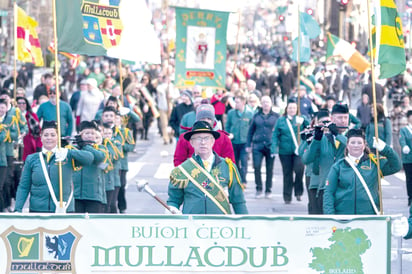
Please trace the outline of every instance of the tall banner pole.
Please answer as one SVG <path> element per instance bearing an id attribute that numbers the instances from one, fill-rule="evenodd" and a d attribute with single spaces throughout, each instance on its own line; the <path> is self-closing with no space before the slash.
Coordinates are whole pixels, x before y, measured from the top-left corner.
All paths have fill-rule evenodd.
<path id="1" fill-rule="evenodd" d="M 124 97 L 123 86 L 123 82 L 122 65 L 122 59 L 119 58 L 118 61 L 119 76 L 119 80 L 120 84 L 119 82 L 121 93 L 121 98 L 120 96 L 121 103 L 120 101 L 120 106 L 124 106 Z"/>
<path id="2" fill-rule="evenodd" d="M 367 1 L 368 17 L 368 25 L 369 43 L 371 63 L 371 72 L 373 105 L 374 123 L 375 137 L 378 141 L 379 137 L 378 132 L 377 109 L 376 95 L 375 80 L 375 69 L 374 65 L 375 59 L 373 52 L 372 35 L 371 12 L 370 2 L 369 0 Z M 376 163 L 377 167 L 379 199 L 380 207 L 380 214 L 383 215 L 383 208 L 382 189 L 380 173 L 379 151 L 376 148 L 376 155 L 377 159 Z M 376 44 L 380 42 L 376 41 Z"/>
<path id="3" fill-rule="evenodd" d="M 53 27 L 54 37 L 55 49 L 54 53 L 55 65 L 55 79 L 56 101 L 56 113 L 57 125 L 58 145 L 58 149 L 62 148 L 61 147 L 61 139 L 60 116 L 60 96 L 59 83 L 58 60 L 58 43 L 57 34 L 56 11 L 56 0 L 53 0 Z M 63 207 L 63 193 L 62 170 L 62 164 L 59 160 L 58 164 L 59 180 L 59 200 L 60 204 L 59 205 L 61 210 Z"/>
<path id="4" fill-rule="evenodd" d="M 233 80 L 235 77 L 235 73 L 237 66 L 238 53 L 239 41 L 239 37 L 241 22 L 241 11 L 240 9 L 238 10 L 239 16 L 237 29 L 236 42 L 235 46 L 234 61 L 234 65 L 232 75 Z"/>
<path id="5" fill-rule="evenodd" d="M 300 59 L 301 51 L 300 53 L 301 47 L 301 38 L 300 19 L 300 9 L 299 2 L 297 6 L 298 24 L 298 38 L 297 57 L 297 66 L 298 64 L 297 73 L 297 116 L 300 116 L 301 113 L 300 108 L 300 94 L 299 92 L 300 84 L 301 64 Z M 297 143 L 300 144 L 300 126 L 301 125 L 297 124 Z"/>
<path id="6" fill-rule="evenodd" d="M 17 71 L 17 53 L 18 49 L 17 34 L 17 23 L 18 17 L 17 8 L 17 4 L 15 0 L 14 3 L 14 7 L 13 5 L 14 11 L 14 61 L 13 80 L 13 98 L 15 103 L 16 101 L 16 97 Z"/>

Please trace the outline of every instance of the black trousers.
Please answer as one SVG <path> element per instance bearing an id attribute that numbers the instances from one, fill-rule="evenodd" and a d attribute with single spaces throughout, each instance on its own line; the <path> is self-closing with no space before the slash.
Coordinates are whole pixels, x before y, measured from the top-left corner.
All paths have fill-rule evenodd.
<path id="1" fill-rule="evenodd" d="M 126 192 L 125 188 L 126 184 L 126 178 L 127 170 L 120 170 L 120 179 L 121 185 L 117 197 L 118 205 L 117 205 L 120 212 L 121 213 L 127 209 L 127 205 L 125 193 Z"/>
<path id="2" fill-rule="evenodd" d="M 265 158 L 266 168 L 266 176 L 265 193 L 271 193 L 272 186 L 273 168 L 275 157 L 271 157 L 271 153 L 270 148 L 264 147 L 254 147 L 252 151 L 252 155 L 254 171 L 256 187 L 257 192 L 263 192 L 262 179 L 262 175 L 261 170 L 263 158 Z"/>
<path id="3" fill-rule="evenodd" d="M 303 184 L 304 166 L 302 162 L 300 157 L 294 154 L 290 155 L 278 154 L 281 162 L 283 174 L 283 195 L 284 201 L 291 201 L 292 196 L 292 192 L 294 189 L 295 196 L 301 196 L 303 193 Z"/>
<path id="4" fill-rule="evenodd" d="M 9 207 L 11 204 L 11 200 L 13 196 L 13 193 L 17 192 L 16 191 L 14 185 L 15 187 L 14 176 L 14 157 L 12 156 L 7 156 L 7 173 L 5 182 L 3 187 L 3 191 L 4 207 L 5 208 Z"/>
<path id="5" fill-rule="evenodd" d="M 409 206 L 412 200 L 412 163 L 404 163 L 403 166 L 405 172 L 406 182 L 406 186 L 408 198 L 408 204 Z"/>
<path id="6" fill-rule="evenodd" d="M 4 188 L 7 175 L 7 167 L 2 166 L 1 168 L 0 166 L 0 212 L 3 212 L 6 207 L 4 201 Z"/>
<path id="7" fill-rule="evenodd" d="M 75 212 L 78 213 L 103 213 L 104 206 L 101 202 L 92 200 L 75 199 Z"/>

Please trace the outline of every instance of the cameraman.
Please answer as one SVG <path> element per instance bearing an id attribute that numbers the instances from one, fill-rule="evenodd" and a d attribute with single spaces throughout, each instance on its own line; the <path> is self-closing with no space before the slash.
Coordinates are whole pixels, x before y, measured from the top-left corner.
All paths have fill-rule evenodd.
<path id="1" fill-rule="evenodd" d="M 327 125 L 328 132 L 324 132 L 326 127 L 315 127 L 314 136 L 313 140 L 306 151 L 303 153 L 302 158 L 303 163 L 307 165 L 313 162 L 312 169 L 319 171 L 318 180 L 319 183 L 317 189 L 315 207 L 312 209 L 318 213 L 316 214 L 323 214 L 323 193 L 328 173 L 332 165 L 338 160 L 344 157 L 344 153 L 346 146 L 347 138 L 342 134 L 347 130 L 349 121 L 349 113 L 348 106 L 344 104 L 335 104 L 332 109 L 331 123 Z"/>

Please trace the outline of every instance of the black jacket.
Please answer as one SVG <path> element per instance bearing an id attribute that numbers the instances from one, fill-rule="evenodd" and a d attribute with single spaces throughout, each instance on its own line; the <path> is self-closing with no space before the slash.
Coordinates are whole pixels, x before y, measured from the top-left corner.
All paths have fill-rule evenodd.
<path id="1" fill-rule="evenodd" d="M 252 143 L 254 147 L 266 147 L 270 149 L 274 127 L 279 117 L 279 114 L 271 111 L 267 115 L 263 114 L 261 108 L 254 116 L 251 122 L 248 133 L 247 142 L 247 147 L 252 147 Z"/>
<path id="2" fill-rule="evenodd" d="M 194 110 L 193 104 L 187 105 L 184 103 L 180 103 L 173 108 L 170 118 L 169 122 L 169 126 L 173 128 L 175 137 L 179 137 L 180 129 L 180 122 L 184 114 Z"/>

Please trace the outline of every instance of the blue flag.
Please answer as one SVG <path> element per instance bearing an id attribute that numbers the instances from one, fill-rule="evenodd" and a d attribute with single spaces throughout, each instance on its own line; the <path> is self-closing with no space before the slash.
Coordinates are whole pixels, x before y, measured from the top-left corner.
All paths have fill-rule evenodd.
<path id="1" fill-rule="evenodd" d="M 311 53 L 310 39 L 313 39 L 319 36 L 321 30 L 318 24 L 312 17 L 312 16 L 304 12 L 299 12 L 300 20 L 300 58 L 299 62 L 305 62 L 309 61 Z M 298 61 L 297 53 L 298 49 L 298 36 L 292 42 L 293 49 L 292 60 Z"/>

